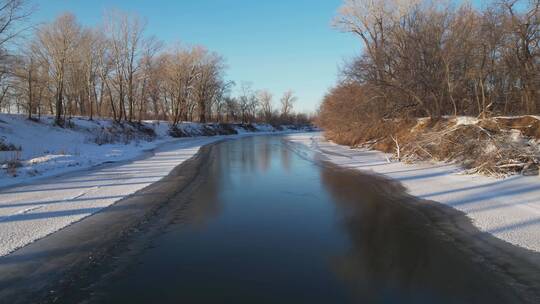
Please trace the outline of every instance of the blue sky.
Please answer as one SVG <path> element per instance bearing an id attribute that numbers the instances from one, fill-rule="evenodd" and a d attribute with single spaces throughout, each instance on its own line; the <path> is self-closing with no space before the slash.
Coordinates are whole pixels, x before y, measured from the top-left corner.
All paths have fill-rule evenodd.
<path id="1" fill-rule="evenodd" d="M 66 11 L 73 12 L 84 25 L 94 25 L 100 23 L 104 11 L 113 8 L 136 13 L 148 20 L 147 33 L 155 35 L 166 43 L 202 44 L 225 57 L 228 65 L 227 78 L 236 82 L 238 88 L 241 81 L 251 82 L 254 89 L 269 89 L 274 95 L 274 102 L 277 106 L 279 97 L 286 89 L 294 89 L 299 99 L 295 107 L 297 111 L 309 112 L 315 110 L 325 93 L 335 82 L 337 78 L 338 66 L 346 59 L 359 52 L 361 45 L 357 39 L 348 34 L 341 33 L 331 28 L 331 21 L 342 0 L 261 0 L 156 0 L 152 1 L 134 0 L 96 0 L 90 1 L 60 0 L 35 0 L 38 7 L 33 17 L 34 22 L 47 22 Z"/>

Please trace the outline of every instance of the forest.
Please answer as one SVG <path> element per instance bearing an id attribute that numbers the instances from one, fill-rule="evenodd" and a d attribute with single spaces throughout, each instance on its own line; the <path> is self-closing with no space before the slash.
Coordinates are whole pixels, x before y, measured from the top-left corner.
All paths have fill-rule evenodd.
<path id="1" fill-rule="evenodd" d="M 511 0 L 484 2 L 481 8 L 467 2 L 407 0 L 346 0 L 334 20 L 334 26 L 341 31 L 351 33 L 361 41 L 363 46 L 359 55 L 343 65 L 337 85 L 330 90 L 320 107 L 319 124 L 327 131 L 326 136 L 340 143 L 351 145 L 369 144 L 378 149 L 394 153 L 397 158 L 450 160 L 464 161 L 474 167 L 488 166 L 491 172 L 504 168 L 521 169 L 539 161 L 537 151 L 511 142 L 512 129 L 538 140 L 540 125 L 536 117 L 523 115 L 534 115 L 540 113 L 540 0 L 527 1 Z M 456 122 L 456 117 L 469 117 L 469 121 L 480 122 L 467 126 Z M 508 115 L 517 119 L 508 121 Z"/>
<path id="2" fill-rule="evenodd" d="M 0 75 L 0 111 L 11 113 L 26 113 L 30 119 L 46 114 L 54 115 L 56 125 L 63 126 L 72 116 L 99 117 L 111 118 L 116 122 L 138 122 L 148 119 L 168 120 L 173 127 L 183 121 L 212 122 L 233 122 L 304 123 L 309 121 L 307 115 L 293 113 L 293 105 L 297 98 L 292 90 L 283 93 L 278 106 L 273 106 L 273 95 L 267 90 L 254 90 L 249 83 L 240 83 L 237 96 L 232 96 L 232 90 L 236 83 L 226 79 L 227 64 L 225 58 L 201 45 L 186 45 L 179 43 L 167 45 L 155 37 L 147 34 L 147 21 L 137 15 L 117 10 L 109 10 L 104 14 L 102 23 L 93 27 L 82 26 L 75 16 L 68 12 L 59 16 L 52 22 L 30 26 L 28 20 L 34 9 L 29 2 L 22 0 L 8 0 L 0 8 L 0 48 L 2 52 Z"/>
<path id="3" fill-rule="evenodd" d="M 362 53 L 343 67 L 339 84 L 329 93 L 322 108 L 323 121 L 331 124 L 333 113 L 345 108 L 332 104 L 343 102 L 353 103 L 355 112 L 377 117 L 440 117 L 444 115 L 468 115 L 485 117 L 495 115 L 535 114 L 540 110 L 539 90 L 540 78 L 540 1 L 527 1 L 507 0 L 495 2 L 483 9 L 474 8 L 469 2 L 459 5 L 437 1 L 346 0 L 335 20 L 335 26 L 341 30 L 352 33 L 363 42 Z"/>

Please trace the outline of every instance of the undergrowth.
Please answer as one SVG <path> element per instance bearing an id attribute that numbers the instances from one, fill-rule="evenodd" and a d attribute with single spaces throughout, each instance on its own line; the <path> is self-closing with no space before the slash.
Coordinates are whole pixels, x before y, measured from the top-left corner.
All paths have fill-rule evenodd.
<path id="1" fill-rule="evenodd" d="M 343 132 L 327 132 L 327 137 L 337 143 L 358 147 L 366 147 L 393 154 L 393 158 L 405 162 L 413 162 L 431 160 L 455 163 L 464 167 L 468 173 L 502 177 L 514 174 L 537 175 L 540 162 L 540 153 L 537 141 L 540 137 L 540 120 L 531 116 L 522 117 L 478 119 L 471 123 L 460 123 L 457 118 L 446 118 L 434 119 L 426 118 L 414 120 L 389 120 L 371 121 L 355 126 L 351 126 L 350 130 Z"/>

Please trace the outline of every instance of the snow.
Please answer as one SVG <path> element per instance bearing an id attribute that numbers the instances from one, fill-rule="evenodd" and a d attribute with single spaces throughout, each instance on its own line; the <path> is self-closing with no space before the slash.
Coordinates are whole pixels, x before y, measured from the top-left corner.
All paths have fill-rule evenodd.
<path id="1" fill-rule="evenodd" d="M 459 116 L 457 117 L 456 118 L 456 125 L 473 125 L 478 123 L 479 121 L 479 119 L 474 117 L 466 116 Z"/>
<path id="2" fill-rule="evenodd" d="M 266 132 L 270 132 L 274 131 L 274 128 L 269 124 L 253 124 L 258 130 Z"/>
<path id="3" fill-rule="evenodd" d="M 479 230 L 489 233 L 512 244 L 535 251 L 540 251 L 540 178 L 536 176 L 513 176 L 503 179 L 499 179 L 476 175 L 465 175 L 460 167 L 451 164 L 435 162 L 426 162 L 411 164 L 406 164 L 399 162 L 388 162 L 386 154 L 378 151 L 361 149 L 353 149 L 326 141 L 321 133 L 287 135 L 287 139 L 293 143 L 302 145 L 309 148 L 309 153 L 298 151 L 308 157 L 319 157 L 341 166 L 383 175 L 401 182 L 408 190 L 410 194 L 423 199 L 435 201 L 455 208 L 465 213 Z"/>
<path id="4" fill-rule="evenodd" d="M 80 118 L 74 118 L 74 128 L 61 128 L 52 126 L 52 117 L 44 117 L 42 121 L 36 122 L 28 120 L 23 116 L 16 115 L 0 114 L 0 138 L 6 142 L 22 148 L 17 157 L 23 167 L 17 169 L 15 178 L 5 170 L 0 170 L 0 188 L 34 180 L 38 178 L 48 177 L 64 173 L 87 168 L 107 162 L 114 162 L 123 161 L 134 158 L 164 142 L 172 139 L 158 135 L 156 140 L 136 139 L 127 144 L 121 142 L 99 145 L 94 142 L 95 138 L 102 128 L 111 127 L 111 121 L 105 120 L 98 120 L 90 121 Z M 4 157 L 0 157 L 0 161 L 10 160 L 15 152 L 3 152 Z"/>
<path id="5" fill-rule="evenodd" d="M 69 128 L 61 128 L 53 126 L 53 117 L 45 116 L 38 122 L 28 120 L 24 115 L 0 114 L 0 141 L 18 147 L 22 147 L 22 151 L 0 151 L 0 188 L 34 181 L 40 179 L 96 166 L 104 163 L 126 161 L 140 156 L 162 144 L 176 140 L 168 135 L 169 123 L 161 121 L 142 121 L 143 125 L 154 130 L 155 138 L 144 137 L 139 133 L 133 132 L 134 139 L 123 134 L 122 129 L 114 126 L 111 120 L 99 119 L 90 121 L 86 118 L 76 117 L 71 120 L 73 126 Z M 201 123 L 183 122 L 177 127 L 185 133 L 194 136 L 204 135 L 204 127 Z M 13 160 L 19 160 L 21 167 L 16 169 L 15 175 L 7 169 L 7 164 L 1 164 Z M 258 124 L 254 126 L 258 131 L 269 132 L 276 131 L 272 126 L 265 124 Z M 236 126 L 237 133 L 250 133 Z M 107 139 L 105 144 L 99 145 L 95 142 Z M 117 133 L 111 134 L 106 131 L 111 129 Z M 135 130 L 127 124 L 125 128 Z"/>
<path id="6" fill-rule="evenodd" d="M 73 173 L 38 183 L 6 189 L 0 192 L 0 255 L 5 255 L 12 251 L 58 230 L 72 223 L 76 222 L 157 181 L 168 175 L 173 168 L 190 158 L 204 145 L 224 138 L 222 137 L 206 137 L 180 139 L 174 142 L 164 144 L 150 157 L 119 165 L 110 165 L 100 169 Z"/>

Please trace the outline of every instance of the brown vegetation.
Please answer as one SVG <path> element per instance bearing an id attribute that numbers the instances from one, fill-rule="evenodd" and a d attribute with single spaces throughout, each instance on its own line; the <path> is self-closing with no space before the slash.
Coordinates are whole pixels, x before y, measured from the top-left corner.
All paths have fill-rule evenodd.
<path id="1" fill-rule="evenodd" d="M 346 0 L 336 19 L 336 27 L 359 37 L 365 46 L 363 52 L 344 67 L 340 81 L 328 94 L 320 108 L 319 123 L 329 138 L 339 143 L 351 145 L 367 145 L 388 152 L 395 152 L 399 159 L 432 159 L 458 161 L 477 171 L 496 174 L 509 171 L 521 171 L 537 163 L 536 149 L 523 142 L 512 142 L 517 132 L 525 137 L 536 138 L 540 136 L 540 120 L 527 116 L 516 118 L 489 118 L 495 116 L 534 114 L 540 112 L 540 1 L 505 0 L 497 2 L 482 10 L 476 9 L 469 4 L 456 6 L 435 1 L 388 1 Z M 448 116 L 464 115 L 482 118 L 478 124 L 456 125 Z M 416 123 L 421 116 L 429 118 Z"/>
<path id="2" fill-rule="evenodd" d="M 540 161 L 540 152 L 537 146 L 535 136 L 527 136 L 516 127 L 524 120 L 534 120 L 537 126 L 540 122 L 537 118 L 529 117 L 518 117 L 514 119 L 504 118 L 482 119 L 475 123 L 465 124 L 456 124 L 456 119 L 444 119 L 432 124 L 430 118 L 420 123 L 421 127 L 413 129 L 409 138 L 404 138 L 403 154 L 406 155 L 406 160 L 420 160 L 433 159 L 443 161 L 452 161 L 463 165 L 467 168 L 469 173 L 480 173 L 489 175 L 502 176 L 513 173 L 538 174 L 538 165 Z M 533 132 L 535 133 L 540 131 L 538 127 Z M 531 132 L 533 127 L 527 127 Z"/>

